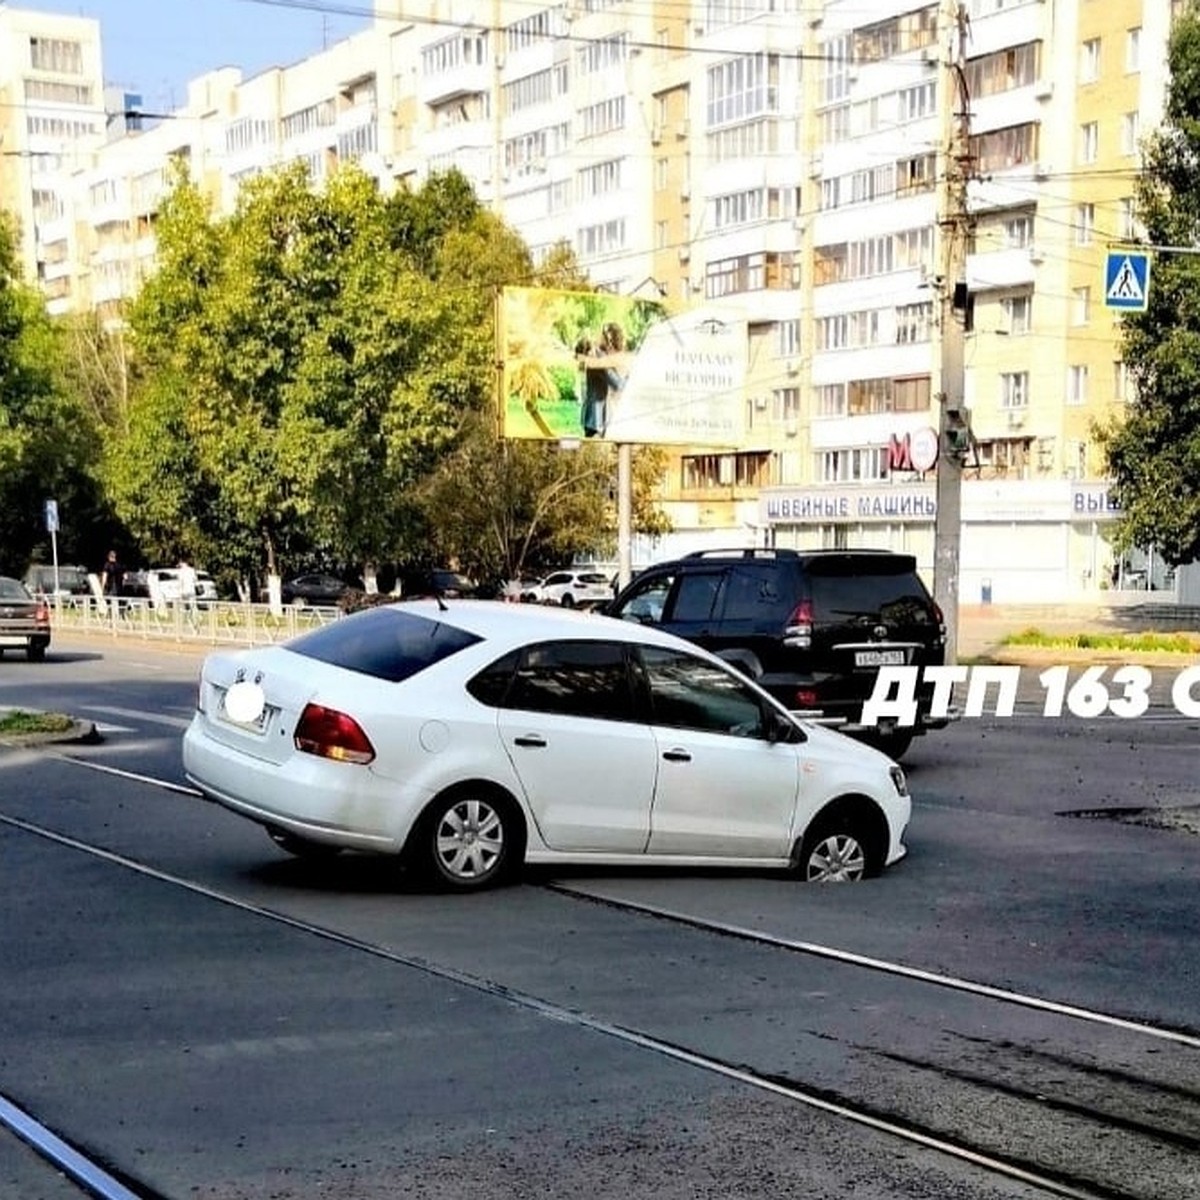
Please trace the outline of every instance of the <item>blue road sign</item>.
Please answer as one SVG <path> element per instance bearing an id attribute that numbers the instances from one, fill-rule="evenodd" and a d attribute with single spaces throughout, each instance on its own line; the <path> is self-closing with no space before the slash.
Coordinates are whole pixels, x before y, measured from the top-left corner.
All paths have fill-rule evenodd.
<path id="1" fill-rule="evenodd" d="M 58 505 L 56 499 L 47 499 L 44 504 L 44 509 L 45 525 L 47 532 L 56 533 L 59 529 L 59 520 Z"/>
<path id="2" fill-rule="evenodd" d="M 1143 311 L 1147 308 L 1150 282 L 1150 258 L 1149 253 L 1118 250 L 1109 252 L 1106 259 L 1105 280 L 1105 304 L 1107 308 L 1133 311 Z"/>

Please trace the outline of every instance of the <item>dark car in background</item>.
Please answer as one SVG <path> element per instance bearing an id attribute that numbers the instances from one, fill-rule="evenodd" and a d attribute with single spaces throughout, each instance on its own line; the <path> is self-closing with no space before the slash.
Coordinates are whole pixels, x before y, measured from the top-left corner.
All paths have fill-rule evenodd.
<path id="1" fill-rule="evenodd" d="M 914 735 L 946 725 L 948 720 L 931 716 L 932 684 L 917 690 L 918 716 L 916 726 L 861 725 L 862 706 L 872 693 L 881 666 L 936 666 L 944 663 L 945 631 L 944 618 L 917 572 L 914 556 L 879 550 L 732 549 L 699 552 L 646 569 L 619 594 L 605 611 L 616 617 L 658 627 L 698 644 L 737 666 L 797 715 L 832 725 L 898 758 L 908 749 Z"/>
<path id="2" fill-rule="evenodd" d="M 29 661 L 41 661 L 45 656 L 51 640 L 50 608 L 45 596 L 35 597 L 19 579 L 0 576 L 0 656 L 8 648 L 23 648 Z"/>
<path id="3" fill-rule="evenodd" d="M 23 581 L 26 588 L 35 596 L 39 595 L 67 597 L 72 596 L 86 596 L 90 594 L 90 587 L 87 568 L 80 565 L 59 564 L 56 569 L 53 564 L 38 563 L 29 567 L 25 574 Z"/>
<path id="4" fill-rule="evenodd" d="M 478 584 L 465 574 L 449 568 L 430 568 L 426 569 L 414 569 L 402 572 L 398 581 L 401 598 L 426 598 L 439 596 L 443 598 L 481 598 L 481 592 Z"/>
<path id="5" fill-rule="evenodd" d="M 337 606 L 351 589 L 349 585 L 338 577 L 323 573 L 308 573 L 283 582 L 281 586 L 281 599 L 284 604 L 323 606 Z"/>

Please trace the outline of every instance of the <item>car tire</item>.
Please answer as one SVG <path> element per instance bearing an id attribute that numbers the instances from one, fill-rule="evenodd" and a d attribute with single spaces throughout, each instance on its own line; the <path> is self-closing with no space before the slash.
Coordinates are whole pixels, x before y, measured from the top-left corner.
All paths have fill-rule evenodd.
<path id="1" fill-rule="evenodd" d="M 878 849 L 880 836 L 876 824 L 883 819 L 879 814 L 873 822 L 862 807 L 853 803 L 840 803 L 818 816 L 803 838 L 796 865 L 800 878 L 809 883 L 835 883 L 858 882 L 877 874 L 881 864 L 882 852 Z"/>
<path id="2" fill-rule="evenodd" d="M 26 656 L 29 662 L 40 662 L 45 659 L 48 647 L 48 643 L 41 641 L 30 641 L 26 648 Z"/>
<path id="3" fill-rule="evenodd" d="M 573 596 L 570 592 L 564 592 L 560 598 L 559 602 L 562 607 L 571 608 L 575 606 L 575 600 Z"/>
<path id="4" fill-rule="evenodd" d="M 340 847 L 311 840 L 278 828 L 267 828 L 268 836 L 277 847 L 296 858 L 308 861 L 319 861 L 333 858 L 341 852 Z"/>
<path id="5" fill-rule="evenodd" d="M 458 786 L 443 793 L 426 809 L 415 830 L 411 858 L 416 869 L 428 882 L 442 889 L 462 892 L 480 890 L 513 878 L 524 858 L 525 828 L 516 802 L 500 789 L 482 783 Z"/>

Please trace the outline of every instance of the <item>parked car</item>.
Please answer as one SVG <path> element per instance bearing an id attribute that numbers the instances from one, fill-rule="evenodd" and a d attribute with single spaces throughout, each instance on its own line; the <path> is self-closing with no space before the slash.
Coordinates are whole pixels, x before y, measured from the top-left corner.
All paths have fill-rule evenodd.
<path id="1" fill-rule="evenodd" d="M 87 596 L 91 591 L 86 567 L 78 565 L 59 564 L 56 570 L 53 564 L 38 563 L 29 567 L 22 582 L 34 596 L 40 595 L 65 597 L 74 596 Z"/>
<path id="2" fill-rule="evenodd" d="M 510 879 L 523 862 L 730 866 L 789 869 L 813 881 L 857 881 L 902 858 L 911 805 L 903 770 L 882 754 L 827 729 L 798 722 L 762 689 L 721 659 L 662 631 L 589 614 L 483 601 L 422 600 L 370 608 L 277 646 L 211 653 L 202 667 L 197 710 L 183 740 L 184 773 L 204 795 L 264 827 L 279 847 L 298 857 L 347 849 L 394 855 L 441 886 L 463 891 Z"/>
<path id="3" fill-rule="evenodd" d="M 527 603 L 536 603 L 542 599 L 541 585 L 542 581 L 535 577 L 524 577 L 508 580 L 504 585 L 502 591 L 502 598 L 506 600 Z"/>
<path id="4" fill-rule="evenodd" d="M 561 570 L 548 575 L 541 581 L 540 598 L 545 603 L 555 603 L 565 607 L 602 605 L 611 601 L 613 596 L 609 579 L 604 573 L 595 571 Z"/>
<path id="5" fill-rule="evenodd" d="M 690 640 L 732 662 L 795 713 L 832 724 L 899 759 L 916 735 L 948 724 L 947 718 L 931 718 L 932 684 L 918 690 L 918 723 L 914 726 L 863 726 L 860 720 L 864 701 L 870 697 L 881 665 L 927 666 L 944 663 L 945 631 L 943 616 L 920 578 L 912 555 L 870 550 L 735 550 L 703 551 L 645 569 L 606 610 L 613 616 L 659 628 Z"/>
<path id="6" fill-rule="evenodd" d="M 180 572 L 178 568 L 158 568 L 145 571 L 148 598 L 155 603 L 176 604 L 181 598 Z M 196 569 L 196 597 L 198 605 L 206 605 L 218 599 L 218 590 L 215 582 L 207 571 Z"/>
<path id="7" fill-rule="evenodd" d="M 417 569 L 401 573 L 398 583 L 400 597 L 412 599 L 439 596 L 446 598 L 475 598 L 479 592 L 477 583 L 463 573 L 447 568 Z"/>
<path id="8" fill-rule="evenodd" d="M 0 576 L 0 656 L 8 648 L 23 648 L 29 661 L 42 661 L 51 641 L 50 607 L 45 597 L 35 597 L 21 581 L 14 578 Z"/>
<path id="9" fill-rule="evenodd" d="M 326 606 L 336 606 L 351 589 L 349 585 L 337 577 L 322 573 L 308 573 L 283 582 L 281 586 L 281 599 L 284 604 Z"/>

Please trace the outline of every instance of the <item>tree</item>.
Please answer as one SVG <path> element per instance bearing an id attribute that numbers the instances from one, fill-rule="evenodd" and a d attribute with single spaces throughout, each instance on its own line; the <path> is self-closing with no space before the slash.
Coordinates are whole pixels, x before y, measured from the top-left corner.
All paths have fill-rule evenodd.
<path id="1" fill-rule="evenodd" d="M 62 342 L 39 294 L 21 281 L 13 226 L 0 217 L 0 570 L 21 574 L 33 554 L 49 549 L 42 508 L 46 499 L 57 499 L 62 523 L 59 538 L 60 557 L 82 558 L 89 552 L 92 518 L 98 503 L 90 475 L 99 454 L 98 430 L 87 411 L 61 385 Z"/>
<path id="2" fill-rule="evenodd" d="M 441 559 L 455 562 L 482 581 L 496 582 L 548 569 L 582 556 L 610 558 L 616 546 L 615 503 L 616 448 L 608 443 L 587 442 L 567 451 L 545 441 L 497 441 L 494 413 L 476 418 L 469 435 L 435 472 L 420 494 L 434 550 Z M 654 502 L 654 491 L 662 477 L 663 452 L 643 449 L 634 455 L 634 527 L 641 532 L 662 533 L 670 526 Z"/>
<path id="3" fill-rule="evenodd" d="M 122 514 L 158 554 L 187 551 L 198 560 L 231 560 L 242 573 L 319 562 L 336 565 L 403 556 L 419 528 L 410 493 L 455 443 L 465 418 L 489 402 L 491 388 L 490 289 L 469 276 L 526 266 L 497 222 L 454 187 L 434 181 L 432 197 L 410 196 L 411 219 L 396 233 L 396 201 L 383 199 L 370 177 L 353 167 L 338 172 L 318 193 L 298 165 L 250 181 L 230 217 L 213 220 L 197 187 L 185 177 L 177 180 L 157 225 L 160 267 L 132 306 L 133 378 L 128 437 L 111 448 L 109 477 Z M 172 480 L 163 484 L 164 457 L 177 464 Z M 439 195 L 453 199 L 449 212 L 438 206 Z"/>
<path id="4" fill-rule="evenodd" d="M 1200 256 L 1165 252 L 1156 254 L 1146 312 L 1127 314 L 1123 321 L 1123 355 L 1136 393 L 1123 420 L 1115 420 L 1097 430 L 1113 482 L 1112 494 L 1124 512 L 1115 529 L 1118 548 L 1153 545 L 1174 565 L 1200 557 Z M 1192 6 L 1177 19 L 1168 46 L 1169 83 L 1163 124 L 1144 144 L 1144 169 L 1137 182 L 1136 209 L 1149 246 L 1200 246 L 1200 16 Z"/>

